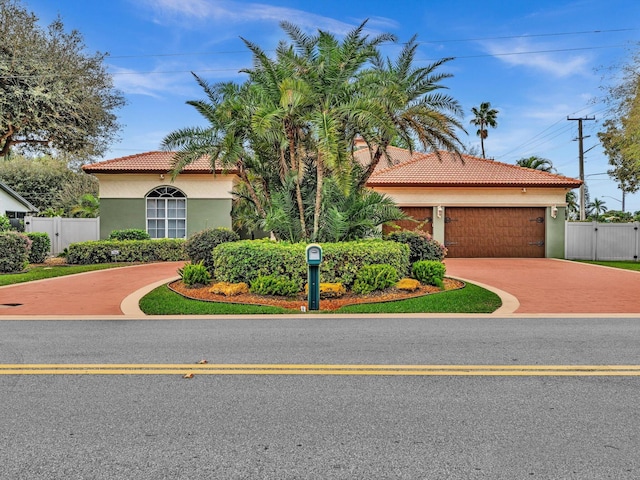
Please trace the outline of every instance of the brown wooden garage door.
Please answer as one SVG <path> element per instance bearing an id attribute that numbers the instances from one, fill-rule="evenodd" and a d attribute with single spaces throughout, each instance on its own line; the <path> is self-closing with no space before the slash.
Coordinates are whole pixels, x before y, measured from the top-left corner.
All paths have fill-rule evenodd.
<path id="1" fill-rule="evenodd" d="M 445 244 L 448 249 L 448 257 L 545 257 L 545 208 L 499 208 L 451 207 L 445 209 Z"/>
<path id="2" fill-rule="evenodd" d="M 383 235 L 398 230 L 393 226 L 396 225 L 401 228 L 399 229 L 412 231 L 416 230 L 425 232 L 431 235 L 433 234 L 433 207 L 402 207 L 401 208 L 405 214 L 412 218 L 412 220 L 405 220 L 393 222 L 389 225 L 383 225 Z"/>

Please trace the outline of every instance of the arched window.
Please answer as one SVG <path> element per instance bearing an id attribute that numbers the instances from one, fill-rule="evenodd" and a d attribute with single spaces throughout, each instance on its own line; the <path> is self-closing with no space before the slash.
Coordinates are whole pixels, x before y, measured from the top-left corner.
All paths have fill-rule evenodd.
<path id="1" fill-rule="evenodd" d="M 162 186 L 156 188 L 147 194 L 146 199 L 146 213 L 147 231 L 151 238 L 186 238 L 186 197 L 183 192 L 173 187 L 167 186 Z"/>

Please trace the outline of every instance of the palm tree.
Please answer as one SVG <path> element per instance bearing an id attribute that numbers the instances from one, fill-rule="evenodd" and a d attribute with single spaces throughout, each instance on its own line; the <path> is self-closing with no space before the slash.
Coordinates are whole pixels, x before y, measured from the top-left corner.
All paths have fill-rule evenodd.
<path id="1" fill-rule="evenodd" d="M 551 160 L 536 156 L 531 156 L 526 158 L 522 158 L 516 161 L 516 165 L 521 167 L 533 169 L 551 173 L 555 171 Z"/>
<path id="2" fill-rule="evenodd" d="M 595 216 L 595 220 L 598 221 L 602 214 L 608 211 L 604 201 L 597 198 L 593 198 L 595 199 L 587 205 L 590 216 Z"/>
<path id="3" fill-rule="evenodd" d="M 577 200 L 577 196 L 575 191 L 571 190 L 566 193 L 565 200 L 567 204 L 567 218 L 570 220 L 576 220 L 579 216 L 579 204 Z"/>
<path id="4" fill-rule="evenodd" d="M 464 130 L 459 120 L 463 111 L 454 97 L 438 92 L 446 87 L 439 82 L 451 77 L 450 73 L 436 73 L 436 69 L 452 59 L 446 58 L 420 68 L 415 67 L 414 62 L 418 44 L 414 35 L 405 45 L 395 61 L 378 57 L 374 58 L 373 69 L 362 73 L 359 78 L 365 87 L 349 107 L 354 124 L 354 128 L 370 147 L 370 162 L 366 167 L 360 180 L 360 185 L 364 185 L 384 156 L 391 160 L 387 148 L 395 143 L 400 143 L 412 151 L 419 145 L 425 151 L 434 151 L 439 157 L 441 148 L 459 154 L 463 146 L 455 131 L 458 129 Z"/>
<path id="5" fill-rule="evenodd" d="M 94 195 L 90 194 L 83 194 L 79 199 L 77 204 L 71 208 L 70 213 L 69 211 L 71 217 L 84 218 L 95 218 L 99 216 L 99 201 Z"/>
<path id="6" fill-rule="evenodd" d="M 471 110 L 475 117 L 469 123 L 478 127 L 477 134 L 480 137 L 481 141 L 482 158 L 486 158 L 485 155 L 484 141 L 488 136 L 488 132 L 487 127 L 496 128 L 497 126 L 497 117 L 498 111 L 491 108 L 490 102 L 482 102 L 479 108 L 473 107 Z"/>
<path id="7" fill-rule="evenodd" d="M 424 68 L 412 67 L 417 43 L 412 39 L 395 62 L 382 60 L 378 45 L 396 38 L 389 34 L 370 37 L 363 33 L 366 21 L 340 40 L 325 31 L 310 36 L 285 21 L 282 26 L 290 40 L 280 42 L 272 59 L 260 47 L 243 39 L 253 55 L 253 67 L 244 71 L 249 77 L 243 84 L 222 83 L 212 85 L 194 76 L 207 95 L 205 100 L 189 102 L 209 123 L 205 127 L 181 129 L 168 135 L 163 142 L 163 149 L 176 151 L 173 174 L 177 175 L 185 166 L 204 155 L 228 168 L 238 170 L 241 181 L 234 189 L 234 224 L 252 228 L 259 224 L 280 239 L 296 241 L 331 237 L 326 225 L 338 225 L 341 218 L 354 226 L 346 226 L 346 236 L 372 234 L 371 230 L 360 216 L 364 211 L 374 222 L 383 222 L 398 214 L 389 207 L 389 199 L 373 197 L 364 187 L 366 180 L 392 143 L 397 140 L 413 149 L 418 142 L 426 149 L 445 148 L 456 152 L 461 145 L 456 135 L 461 111 L 455 99 L 434 91 L 443 88 L 438 82 L 450 76 L 434 72 L 445 60 Z M 352 150 L 353 140 L 359 134 L 370 144 L 371 164 L 364 167 L 355 162 Z"/>

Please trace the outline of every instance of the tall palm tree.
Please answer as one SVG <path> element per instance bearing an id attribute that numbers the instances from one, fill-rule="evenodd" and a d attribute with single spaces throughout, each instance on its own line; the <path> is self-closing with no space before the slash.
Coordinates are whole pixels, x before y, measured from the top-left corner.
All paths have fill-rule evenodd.
<path id="1" fill-rule="evenodd" d="M 241 85 L 226 83 L 210 85 L 196 75 L 196 79 L 207 95 L 206 100 L 190 102 L 209 123 L 205 127 L 181 129 L 166 136 L 162 148 L 176 151 L 173 174 L 177 175 L 185 166 L 204 155 L 238 171 L 242 182 L 234 188 L 234 223 L 252 227 L 259 223 L 280 238 L 296 241 L 331 237 L 327 224 L 344 225 L 340 220 L 355 224 L 353 229 L 347 225 L 347 236 L 370 234 L 369 224 L 362 219 L 364 214 L 378 223 L 394 215 L 388 200 L 371 196 L 364 186 L 369 175 L 394 140 L 413 148 L 418 143 L 426 149 L 444 148 L 455 151 L 461 146 L 456 134 L 461 113 L 459 105 L 453 98 L 435 91 L 442 88 L 439 82 L 450 75 L 434 73 L 445 60 L 424 68 L 412 66 L 417 43 L 412 39 L 395 62 L 383 60 L 379 51 L 380 43 L 396 39 L 393 35 L 385 34 L 371 37 L 364 32 L 366 21 L 339 40 L 332 34 L 322 31 L 309 35 L 287 22 L 281 24 L 289 40 L 280 42 L 272 59 L 258 46 L 243 39 L 253 55 L 253 66 L 243 71 L 249 78 Z M 355 162 L 351 148 L 356 135 L 362 135 L 370 146 L 372 163 L 364 168 Z M 332 203 L 343 205 L 337 209 L 330 208 Z"/>
<path id="2" fill-rule="evenodd" d="M 394 143 L 399 142 L 413 151 L 419 144 L 424 151 L 434 151 L 438 156 L 440 148 L 459 154 L 463 146 L 457 135 L 456 129 L 464 130 L 459 120 L 463 110 L 454 98 L 438 91 L 447 88 L 439 82 L 451 77 L 451 74 L 435 72 L 440 67 L 452 59 L 443 59 L 423 67 L 415 67 L 414 62 L 418 44 L 414 35 L 404 46 L 395 61 L 377 56 L 373 63 L 374 68 L 362 73 L 359 78 L 365 87 L 349 107 L 354 121 L 354 128 L 370 147 L 370 162 L 366 167 L 360 180 L 360 185 L 364 185 L 383 157 L 390 159 L 387 148 Z"/>
<path id="3" fill-rule="evenodd" d="M 484 141 L 488 136 L 488 127 L 495 128 L 497 127 L 497 117 L 498 111 L 492 108 L 490 102 L 482 102 L 479 107 L 473 107 L 471 110 L 475 117 L 469 123 L 478 127 L 477 134 L 480 137 L 481 141 L 482 158 L 486 158 L 485 154 Z"/>
<path id="4" fill-rule="evenodd" d="M 522 158 L 516 161 L 516 165 L 527 168 L 543 171 L 551 173 L 555 171 L 551 160 L 536 156 L 531 156 L 526 158 Z"/>

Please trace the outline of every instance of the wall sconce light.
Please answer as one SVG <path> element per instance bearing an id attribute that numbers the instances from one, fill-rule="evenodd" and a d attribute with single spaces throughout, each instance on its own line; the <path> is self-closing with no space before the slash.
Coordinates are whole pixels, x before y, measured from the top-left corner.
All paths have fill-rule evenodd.
<path id="1" fill-rule="evenodd" d="M 522 193 L 526 193 L 527 192 L 526 188 L 522 188 Z"/>
<path id="2" fill-rule="evenodd" d="M 443 213 L 443 208 L 442 206 L 438 206 L 437 209 L 437 218 L 441 218 Z"/>
<path id="3" fill-rule="evenodd" d="M 160 180 L 164 180 L 165 176 L 164 174 L 160 174 L 159 176 Z"/>
<path id="4" fill-rule="evenodd" d="M 552 218 L 556 218 L 557 216 L 558 210 L 556 205 L 553 205 L 551 208 L 551 216 Z"/>

